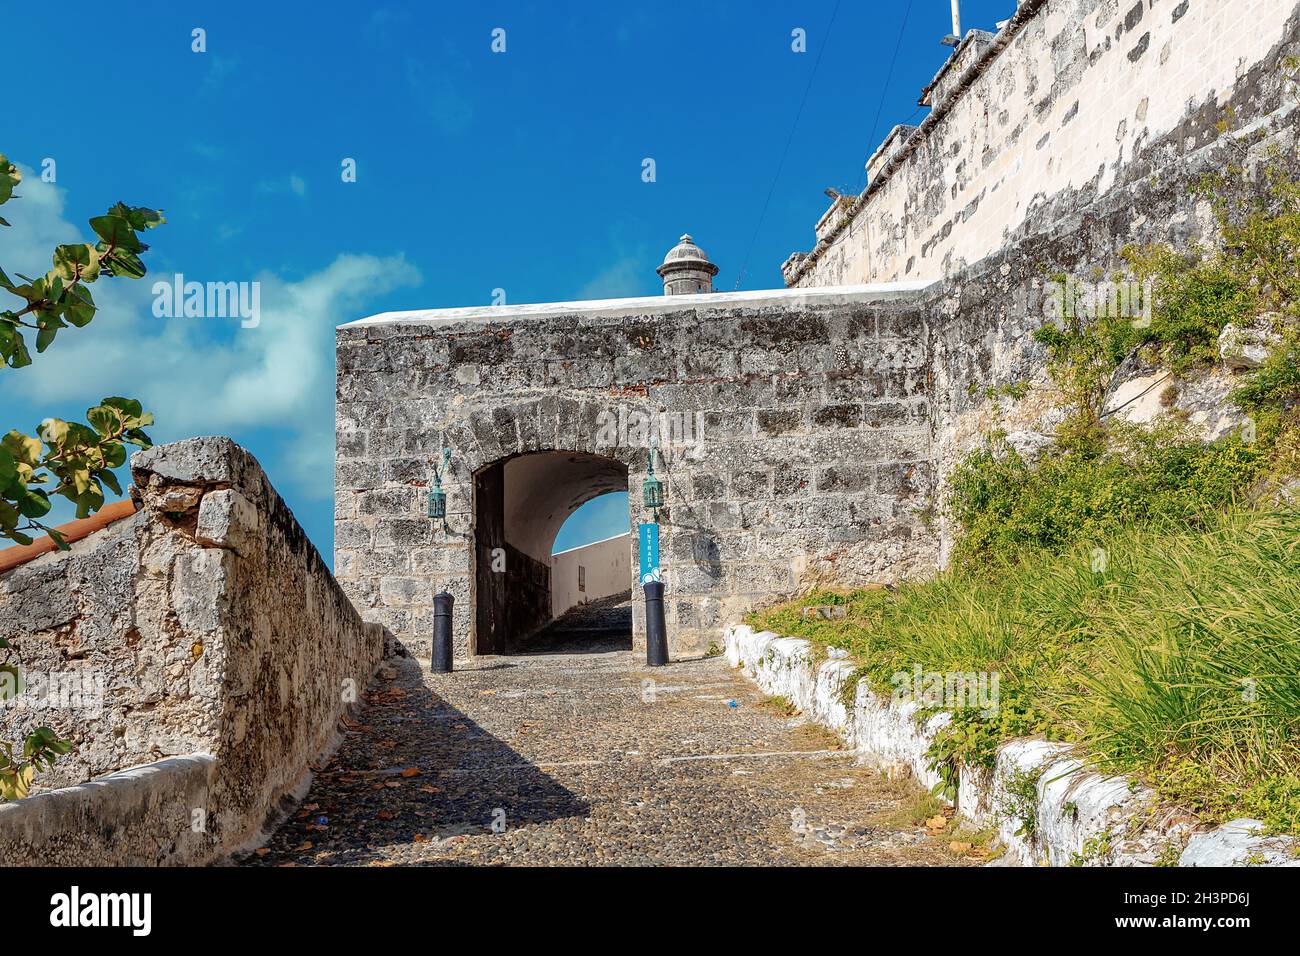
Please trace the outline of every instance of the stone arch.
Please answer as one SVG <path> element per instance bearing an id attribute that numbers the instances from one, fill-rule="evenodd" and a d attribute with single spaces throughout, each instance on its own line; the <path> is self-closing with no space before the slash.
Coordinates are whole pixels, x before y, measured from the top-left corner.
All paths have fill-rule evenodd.
<path id="1" fill-rule="evenodd" d="M 469 473 L 475 473 L 496 462 L 531 453 L 559 450 L 600 456 L 632 465 L 644 459 L 645 449 L 624 445 L 617 433 L 614 442 L 608 439 L 608 426 L 622 415 L 638 414 L 652 416 L 657 413 L 642 396 L 634 393 L 594 397 L 561 393 L 541 397 L 531 396 L 512 401 L 506 397 L 498 397 L 492 407 L 473 410 L 461 417 L 454 414 L 438 433 Z"/>

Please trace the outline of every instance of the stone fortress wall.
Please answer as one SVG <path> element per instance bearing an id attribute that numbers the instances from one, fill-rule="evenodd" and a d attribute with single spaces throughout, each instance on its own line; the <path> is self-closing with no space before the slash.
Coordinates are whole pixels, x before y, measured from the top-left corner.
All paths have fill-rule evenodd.
<path id="1" fill-rule="evenodd" d="M 669 298 L 435 311 L 377 316 L 339 329 L 336 571 L 361 612 L 408 640 L 425 641 L 432 628 L 432 594 L 444 587 L 456 596 L 457 654 L 496 652 L 476 611 L 479 590 L 496 589 L 492 602 L 539 587 L 531 573 L 506 581 L 475 579 L 475 530 L 495 525 L 492 515 L 476 514 L 476 472 L 547 449 L 606 457 L 626 468 L 633 526 L 650 517 L 639 502 L 647 449 L 599 439 L 601 415 L 620 410 L 702 421 L 699 456 L 670 459 L 663 553 L 674 654 L 699 653 L 744 610 L 819 584 L 849 586 L 931 573 L 944 564 L 951 537 L 940 507 L 945 474 L 993 426 L 1041 448 L 1059 415 L 1033 333 L 1045 320 L 1044 285 L 1057 272 L 1088 278 L 1114 267 L 1125 243 L 1160 241 L 1186 248 L 1216 238 L 1211 210 L 1188 194 L 1194 180 L 1242 158 L 1257 164 L 1274 148 L 1296 163 L 1296 96 L 1289 57 L 1300 54 L 1300 8 L 1293 2 L 1028 0 L 996 36 L 970 32 L 925 95 L 933 111 L 918 129 L 896 128 L 869 162 L 870 184 L 860 197 L 836 199 L 817 227 L 818 246 L 784 264 L 789 293 L 673 294 L 682 275 L 691 292 L 707 286 L 712 266 L 687 236 L 660 268 Z M 448 532 L 421 515 L 432 463 L 444 446 L 451 449 Z M 1193 418 L 1224 418 L 1228 382 L 1215 382 L 1178 397 Z M 988 389 L 1023 381 L 1038 386 L 1024 400 L 987 400 Z M 632 580 L 638 643 L 644 623 L 640 589 Z M 514 555 L 510 529 L 490 532 Z M 1236 185 L 1245 194 L 1259 188 L 1249 177 Z"/>
<path id="2" fill-rule="evenodd" d="M 1203 175 L 1242 165 L 1247 173 L 1227 184 L 1233 199 L 1250 199 L 1261 194 L 1263 163 L 1279 162 L 1300 178 L 1300 119 L 1296 64 L 1300 54 L 1300 4 L 1293 2 L 1047 0 L 1026 3 L 995 38 L 969 34 L 927 95 L 936 107 L 919 129 L 894 130 L 870 161 L 871 180 L 861 196 L 833 204 L 818 226 L 819 242 L 810 255 L 795 254 L 784 265 L 787 281 L 804 288 L 907 276 L 934 279 L 930 335 L 932 456 L 939 499 L 951 467 L 996 427 L 1029 455 L 1047 445 L 1061 412 L 1033 331 L 1050 319 L 1046 291 L 1051 278 L 1063 274 L 1085 282 L 1124 268 L 1119 252 L 1127 244 L 1166 243 L 1186 251 L 1217 243 L 1218 229 L 1210 205 L 1190 192 Z M 1233 377 L 1217 370 L 1183 382 L 1172 406 L 1213 437 L 1241 421 L 1228 399 Z M 1124 403 L 1164 371 L 1133 366 L 1116 377 L 1108 408 L 1140 421 L 1160 410 Z M 987 398 L 991 389 L 1024 382 L 1033 386 L 1025 399 Z M 952 543 L 952 530 L 938 507 L 941 565 Z"/>
<path id="3" fill-rule="evenodd" d="M 19 740 L 37 726 L 49 725 L 74 749 L 38 777 L 41 793 L 0 806 L 0 865 L 119 865 L 199 864 L 222 859 L 257 841 L 310 781 L 311 766 L 335 745 L 338 719 L 359 701 L 384 651 L 383 628 L 364 623 L 253 456 L 226 438 L 198 438 L 139 452 L 130 461 L 138 512 L 72 545 L 67 552 L 52 552 L 0 575 L 0 635 L 15 639 L 31 691 L 0 706 L 0 740 Z"/>
<path id="4" fill-rule="evenodd" d="M 921 98 L 932 109 L 919 127 L 897 126 L 868 161 L 869 182 L 861 196 L 836 199 L 816 226 L 816 246 L 808 253 L 794 253 L 782 267 L 787 286 L 811 287 L 913 279 L 940 280 L 1060 221 L 1110 193 L 1128 190 L 1139 180 L 1193 161 L 1219 137 L 1214 125 L 1234 105 L 1237 130 L 1270 115 L 1280 123 L 1293 107 L 1275 101 L 1284 83 L 1279 51 L 1295 42 L 1297 5 L 1293 0 L 1024 0 L 1001 32 L 970 31 Z"/>
<path id="5" fill-rule="evenodd" d="M 626 475 L 632 526 L 651 519 L 640 494 L 647 473 L 648 435 L 636 423 L 664 416 L 683 425 L 677 448 L 666 437 L 656 469 L 668 488 L 661 536 L 671 648 L 677 656 L 703 653 L 725 623 L 754 604 L 823 580 L 867 582 L 934 565 L 934 546 L 917 505 L 928 497 L 930 481 L 925 332 L 930 318 L 918 305 L 919 287 L 870 288 L 697 295 L 391 314 L 343 326 L 338 332 L 336 574 L 357 607 L 405 641 L 425 641 L 432 630 L 432 595 L 443 588 L 454 595 L 458 654 L 492 652 L 474 612 L 479 595 L 495 578 L 481 574 L 495 546 L 504 550 L 504 576 L 527 548 L 525 534 L 474 510 L 488 495 L 485 479 L 497 463 L 555 451 L 616 463 Z M 433 465 L 444 447 L 451 450 L 446 529 L 424 512 Z M 637 642 L 644 624 L 643 599 L 631 568 Z M 564 473 L 533 469 L 532 485 L 562 482 Z M 508 598 L 521 601 L 529 584 L 516 580 Z M 589 497 L 615 488 L 593 483 Z"/>

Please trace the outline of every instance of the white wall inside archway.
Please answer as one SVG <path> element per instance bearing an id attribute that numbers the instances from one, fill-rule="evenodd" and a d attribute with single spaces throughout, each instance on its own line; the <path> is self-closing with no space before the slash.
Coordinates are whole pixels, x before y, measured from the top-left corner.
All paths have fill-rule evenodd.
<path id="1" fill-rule="evenodd" d="M 628 592 L 631 581 L 632 552 L 631 535 L 626 533 L 553 554 L 551 560 L 551 587 L 552 615 L 557 618 L 577 605 Z"/>
<path id="2" fill-rule="evenodd" d="M 542 452 L 518 456 L 506 462 L 504 474 L 504 524 L 506 541 L 536 560 L 549 564 L 556 535 L 569 516 L 584 503 L 603 494 L 628 490 L 627 467 L 618 461 L 584 453 Z"/>

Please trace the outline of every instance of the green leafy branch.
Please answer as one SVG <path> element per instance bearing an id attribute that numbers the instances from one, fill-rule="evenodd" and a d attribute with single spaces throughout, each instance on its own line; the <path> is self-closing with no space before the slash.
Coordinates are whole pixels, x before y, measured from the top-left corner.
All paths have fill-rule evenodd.
<path id="1" fill-rule="evenodd" d="M 34 330 L 37 353 L 45 352 L 63 327 L 85 327 L 98 311 L 88 286 L 102 276 L 143 277 L 147 272 L 140 255 L 149 248 L 138 235 L 166 221 L 159 211 L 117 203 L 104 214 L 88 221 L 99 241 L 92 243 L 59 245 L 53 253 L 53 268 L 39 279 L 17 274 L 21 282 L 15 282 L 0 268 L 0 287 L 25 302 L 20 308 L 0 311 L 0 360 L 11 369 L 30 365 L 32 360 L 24 330 Z M 12 199 L 22 173 L 0 153 L 0 205 Z M 11 225 L 0 217 L 0 226 Z"/>
<path id="2" fill-rule="evenodd" d="M 113 470 L 126 463 L 128 445 L 144 448 L 152 444 L 143 427 L 153 423 L 153 415 L 142 410 L 139 401 L 112 396 L 86 412 L 91 426 L 50 418 L 40 424 L 37 438 L 12 430 L 0 442 L 0 535 L 25 545 L 33 542 L 29 532 L 45 532 L 62 548 L 66 546 L 58 531 L 39 522 L 51 510 L 51 496 L 60 495 L 76 504 L 78 519 L 97 511 L 105 500 L 105 487 L 119 497 L 123 490 Z"/>
<path id="3" fill-rule="evenodd" d="M 47 533 L 61 549 L 67 546 L 58 532 L 40 521 L 50 511 L 52 496 L 63 496 L 75 504 L 80 518 L 99 510 L 105 499 L 105 489 L 121 496 L 122 488 L 113 470 L 126 462 L 126 445 L 148 447 L 151 441 L 143 429 L 154 421 L 134 399 L 110 397 L 87 411 L 87 424 L 46 418 L 31 436 L 15 430 L 0 438 L 0 538 L 30 545 L 33 533 Z M 97 242 L 59 245 L 53 252 L 51 270 L 37 279 L 18 274 L 16 282 L 0 268 L 0 289 L 20 299 L 22 304 L 0 312 L 0 368 L 23 368 L 33 361 L 27 337 L 34 331 L 36 353 L 46 352 L 62 328 L 87 326 L 98 310 L 89 287 L 102 277 L 142 278 L 147 272 L 141 257 L 148 248 L 139 235 L 166 221 L 159 211 L 117 203 L 104 215 L 88 220 Z M 0 206 L 14 198 L 22 177 L 16 166 L 0 153 Z M 0 217 L 0 226 L 9 227 L 8 221 Z"/>
<path id="4" fill-rule="evenodd" d="M 75 502 L 77 516 L 82 519 L 102 507 L 106 489 L 120 496 L 123 490 L 113 470 L 126 464 L 128 445 L 145 448 L 152 444 L 144 429 L 154 421 L 134 398 L 109 397 L 87 411 L 86 424 L 48 417 L 31 436 L 13 429 L 0 440 L 0 539 L 31 545 L 33 532 L 45 532 L 61 550 L 68 546 L 61 534 L 41 521 L 50 512 L 54 495 Z M 148 248 L 139 235 L 165 222 L 159 211 L 117 203 L 103 215 L 88 220 L 96 242 L 60 245 L 54 250 L 51 270 L 37 279 L 17 273 L 17 282 L 0 268 L 0 288 L 22 302 L 0 312 L 0 369 L 19 369 L 33 363 L 28 338 L 33 333 L 36 353 L 45 353 L 62 329 L 85 327 L 98 312 L 89 286 L 103 277 L 141 278 L 147 273 L 141 256 Z M 0 739 L 0 802 L 26 796 L 37 772 L 50 769 L 57 757 L 68 753 L 72 746 L 49 727 L 38 727 L 26 736 L 20 746 Z M 23 691 L 16 646 L 0 638 L 0 706 Z M 13 199 L 22 177 L 16 166 L 0 153 L 0 206 Z M 11 224 L 0 216 L 0 228 Z"/>

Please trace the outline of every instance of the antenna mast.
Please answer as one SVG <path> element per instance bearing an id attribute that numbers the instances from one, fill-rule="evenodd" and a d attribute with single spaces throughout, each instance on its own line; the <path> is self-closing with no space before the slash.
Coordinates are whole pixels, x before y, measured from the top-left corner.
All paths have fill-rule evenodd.
<path id="1" fill-rule="evenodd" d="M 952 33 L 944 37 L 941 41 L 941 43 L 955 48 L 960 43 L 962 36 L 960 18 L 960 0 L 951 0 L 952 26 Z"/>

